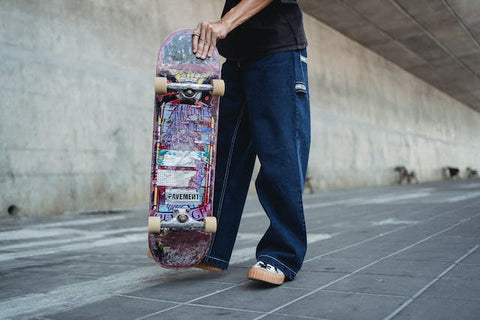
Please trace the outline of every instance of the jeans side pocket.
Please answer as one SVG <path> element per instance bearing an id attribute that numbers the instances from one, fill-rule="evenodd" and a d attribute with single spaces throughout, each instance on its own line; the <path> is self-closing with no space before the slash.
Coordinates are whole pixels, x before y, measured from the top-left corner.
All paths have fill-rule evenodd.
<path id="1" fill-rule="evenodd" d="M 308 86 L 307 63 L 307 56 L 306 49 L 304 49 L 295 51 L 295 93 L 297 94 L 308 95 Z"/>

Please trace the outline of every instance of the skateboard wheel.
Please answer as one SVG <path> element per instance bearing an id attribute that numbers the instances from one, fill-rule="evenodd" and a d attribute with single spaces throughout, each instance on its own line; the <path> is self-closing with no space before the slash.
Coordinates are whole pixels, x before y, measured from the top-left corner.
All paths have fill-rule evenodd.
<path id="1" fill-rule="evenodd" d="M 214 217 L 205 217 L 204 220 L 204 224 L 205 224 L 204 228 L 204 232 L 207 233 L 212 233 L 216 232 L 217 224 L 216 218 Z"/>
<path id="2" fill-rule="evenodd" d="M 148 222 L 148 233 L 160 233 L 160 224 L 161 226 L 160 218 L 158 217 L 149 217 Z"/>
<path id="3" fill-rule="evenodd" d="M 155 77 L 154 83 L 155 93 L 158 93 L 163 94 L 167 93 L 167 78 L 165 77 Z"/>
<path id="4" fill-rule="evenodd" d="M 223 96 L 225 91 L 225 83 L 223 80 L 219 79 L 213 79 L 212 82 L 213 89 L 212 91 L 212 95 L 215 96 Z"/>

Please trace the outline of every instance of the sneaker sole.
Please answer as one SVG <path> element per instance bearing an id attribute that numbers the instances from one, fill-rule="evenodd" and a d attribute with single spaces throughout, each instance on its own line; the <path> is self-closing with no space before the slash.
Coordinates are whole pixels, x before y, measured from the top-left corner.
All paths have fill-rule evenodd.
<path id="1" fill-rule="evenodd" d="M 205 263 L 201 263 L 197 265 L 194 267 L 205 270 L 214 271 L 220 272 L 224 270 L 223 269 L 209 265 Z"/>
<path id="2" fill-rule="evenodd" d="M 276 275 L 271 273 L 267 271 L 262 270 L 258 268 L 252 268 L 248 271 L 247 275 L 248 279 L 262 281 L 268 283 L 277 285 L 281 285 L 285 280 L 285 276 L 283 275 Z"/>

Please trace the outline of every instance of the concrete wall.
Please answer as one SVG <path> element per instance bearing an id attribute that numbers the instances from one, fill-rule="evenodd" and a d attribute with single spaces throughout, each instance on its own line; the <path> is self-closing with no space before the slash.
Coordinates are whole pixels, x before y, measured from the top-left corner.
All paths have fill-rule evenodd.
<path id="1" fill-rule="evenodd" d="M 441 168 L 448 165 L 458 167 L 464 171 L 467 166 L 480 168 L 480 114 L 421 80 L 314 19 L 306 15 L 306 26 L 309 42 L 309 69 L 312 109 L 312 145 L 310 161 L 311 174 L 318 189 L 325 189 L 388 184 L 395 182 L 394 166 L 401 165 L 415 170 L 420 181 L 438 180 L 442 178 Z"/>
<path id="2" fill-rule="evenodd" d="M 220 14 L 223 1 L 177 0 L 175 9 L 170 1 L 126 1 L 2 0 L 0 4 L 0 185 L 0 216 L 8 216 L 8 209 L 18 208 L 18 215 L 39 215 L 81 210 L 99 210 L 135 206 L 147 206 L 153 100 L 153 78 L 157 50 L 166 34 L 175 29 L 194 26 L 199 19 L 213 20 Z M 421 180 L 440 179 L 439 167 L 447 165 L 480 167 L 480 145 L 477 138 L 480 125 L 480 115 L 306 15 L 306 25 L 309 41 L 313 134 L 310 169 L 317 187 L 330 188 L 388 184 L 394 180 L 392 168 L 399 163 L 416 169 Z"/>
<path id="3" fill-rule="evenodd" d="M 124 1 L 94 0 L 87 1 L 59 0 L 1 0 L 0 8 L 0 216 L 5 216 L 10 206 L 14 205 L 21 209 L 19 214 L 32 215 L 54 214 L 66 211 L 93 210 L 147 205 L 150 163 L 153 102 L 153 80 L 158 49 L 165 36 L 174 29 L 196 26 L 196 18 L 213 19 L 220 14 L 222 7 L 221 1 L 176 0 L 176 7 L 171 0 L 156 1 L 146 0 Z"/>

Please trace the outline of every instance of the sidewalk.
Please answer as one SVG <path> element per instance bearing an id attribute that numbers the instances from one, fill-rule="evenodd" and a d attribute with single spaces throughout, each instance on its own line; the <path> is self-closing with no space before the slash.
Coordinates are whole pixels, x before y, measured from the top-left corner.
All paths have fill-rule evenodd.
<path id="1" fill-rule="evenodd" d="M 0 319 L 308 319 L 479 319 L 480 312 L 480 180 L 462 180 L 415 185 L 357 189 L 305 195 L 305 207 L 309 240 L 309 248 L 304 266 L 295 280 L 278 287 L 269 287 L 245 279 L 247 271 L 254 262 L 255 246 L 269 224 L 257 199 L 248 199 L 230 270 L 220 273 L 192 269 L 184 271 L 164 270 L 146 256 L 146 208 L 116 214 L 90 215 L 70 214 L 57 217 L 10 219 L 0 219 Z"/>

